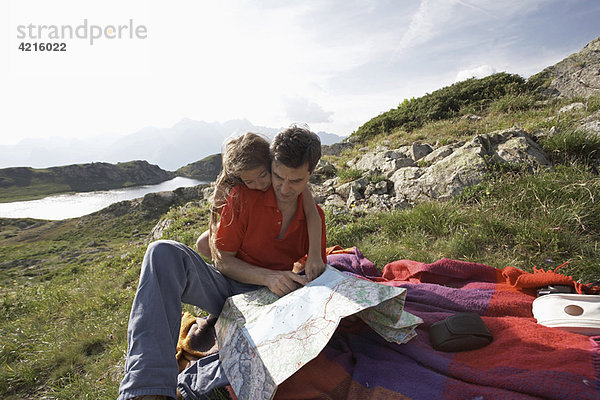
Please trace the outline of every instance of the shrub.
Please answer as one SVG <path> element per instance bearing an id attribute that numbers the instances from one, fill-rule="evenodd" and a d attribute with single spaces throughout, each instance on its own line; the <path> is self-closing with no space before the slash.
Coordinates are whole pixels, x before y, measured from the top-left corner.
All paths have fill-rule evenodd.
<path id="1" fill-rule="evenodd" d="M 489 105 L 492 101 L 508 95 L 516 96 L 529 91 L 523 78 L 516 74 L 498 73 L 482 79 L 471 78 L 433 92 L 422 97 L 403 101 L 397 108 L 381 114 L 361 126 L 353 135 L 361 141 L 379 134 L 388 134 L 393 130 L 399 128 L 409 131 L 421 127 L 425 122 L 451 118 L 460 115 L 461 110 L 481 111 Z"/>

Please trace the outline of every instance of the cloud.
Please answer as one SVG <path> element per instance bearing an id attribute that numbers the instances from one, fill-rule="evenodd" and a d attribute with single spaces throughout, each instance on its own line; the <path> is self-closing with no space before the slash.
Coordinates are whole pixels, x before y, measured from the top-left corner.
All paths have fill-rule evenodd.
<path id="1" fill-rule="evenodd" d="M 463 81 L 464 80 L 475 77 L 476 78 L 482 78 L 493 74 L 497 72 L 495 68 L 489 65 L 481 65 L 476 67 L 462 70 L 458 72 L 454 81 L 455 82 Z"/>
<path id="2" fill-rule="evenodd" d="M 286 116 L 289 119 L 294 122 L 318 123 L 331 122 L 331 116 L 335 113 L 331 112 L 325 111 L 321 106 L 302 97 L 289 97 L 285 96 L 283 100 Z"/>
<path id="3" fill-rule="evenodd" d="M 417 11 L 412 16 L 408 29 L 401 38 L 397 50 L 398 52 L 427 41 L 434 35 L 434 30 L 436 25 L 435 21 L 435 16 L 431 7 L 431 2 L 428 0 L 422 0 Z"/>

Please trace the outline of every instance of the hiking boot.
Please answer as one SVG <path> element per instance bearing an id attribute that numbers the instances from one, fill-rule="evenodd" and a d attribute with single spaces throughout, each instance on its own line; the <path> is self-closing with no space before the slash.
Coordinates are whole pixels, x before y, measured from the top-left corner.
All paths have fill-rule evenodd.
<path id="1" fill-rule="evenodd" d="M 163 395 L 141 395 L 143 396 L 138 396 L 132 399 L 133 400 L 171 400 L 171 398 Z"/>

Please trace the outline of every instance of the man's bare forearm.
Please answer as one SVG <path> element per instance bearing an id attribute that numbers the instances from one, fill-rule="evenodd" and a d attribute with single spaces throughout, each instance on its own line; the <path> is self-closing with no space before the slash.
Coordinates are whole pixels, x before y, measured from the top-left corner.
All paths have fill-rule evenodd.
<path id="1" fill-rule="evenodd" d="M 215 260 L 215 267 L 225 276 L 243 283 L 261 285 L 265 286 L 265 273 L 270 270 L 250 264 L 236 257 L 234 253 L 224 252 L 220 252 L 220 260 Z"/>
<path id="2" fill-rule="evenodd" d="M 298 275 L 291 271 L 277 271 L 252 265 L 236 257 L 236 253 L 225 252 L 221 252 L 219 259 L 215 264 L 216 268 L 224 275 L 232 279 L 245 283 L 259 285 L 267 287 L 273 292 L 279 296 L 283 296 L 291 292 L 306 283 L 306 278 Z"/>

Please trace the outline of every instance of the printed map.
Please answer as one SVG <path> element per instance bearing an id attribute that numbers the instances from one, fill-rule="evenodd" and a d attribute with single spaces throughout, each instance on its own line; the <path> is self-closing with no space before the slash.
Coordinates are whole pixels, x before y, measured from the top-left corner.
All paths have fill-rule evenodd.
<path id="1" fill-rule="evenodd" d="M 307 285 L 281 298 L 278 297 L 266 288 L 232 297 L 227 300 L 216 326 L 222 366 L 239 399 L 271 399 L 274 395 L 278 385 L 319 354 L 330 339 L 342 318 L 356 314 L 387 340 L 403 344 L 415 336 L 415 327 L 423 320 L 403 310 L 406 289 L 388 286 L 344 274 L 328 266 L 325 272 Z"/>

